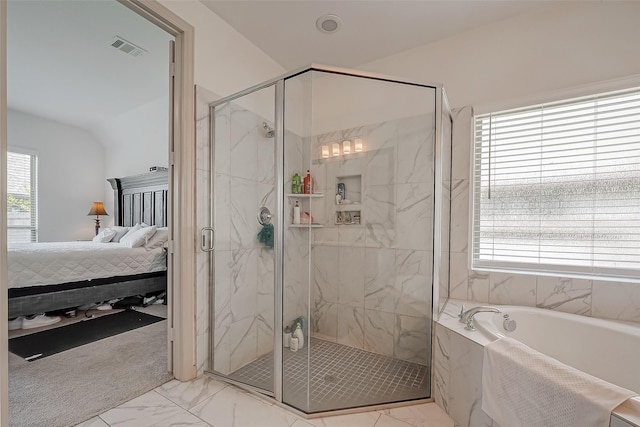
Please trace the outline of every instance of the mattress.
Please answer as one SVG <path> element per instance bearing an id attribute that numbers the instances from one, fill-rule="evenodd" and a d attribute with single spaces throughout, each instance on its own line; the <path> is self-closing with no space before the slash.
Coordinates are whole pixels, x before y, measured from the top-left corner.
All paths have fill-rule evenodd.
<path id="1" fill-rule="evenodd" d="M 56 242 L 15 244 L 8 246 L 8 288 L 19 288 L 57 284 L 87 280 L 155 272 L 166 270 L 166 255 L 162 247 L 150 250 L 144 247 L 130 248 L 117 243 L 82 242 Z"/>

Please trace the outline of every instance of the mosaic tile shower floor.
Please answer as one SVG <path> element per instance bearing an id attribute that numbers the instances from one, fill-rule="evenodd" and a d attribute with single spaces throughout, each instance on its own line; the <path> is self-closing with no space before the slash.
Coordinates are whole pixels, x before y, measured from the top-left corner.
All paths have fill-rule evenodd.
<path id="1" fill-rule="evenodd" d="M 284 376 L 283 391 L 283 401 L 307 413 L 395 402 L 429 397 L 430 387 L 429 371 L 427 366 L 388 357 L 324 340 L 311 337 L 311 352 L 308 346 L 296 352 L 284 348 L 283 367 Z M 228 378 L 263 389 L 269 390 L 273 389 L 273 353 L 270 353 L 232 373 Z M 309 398 L 307 402 L 307 383 L 309 383 Z"/>

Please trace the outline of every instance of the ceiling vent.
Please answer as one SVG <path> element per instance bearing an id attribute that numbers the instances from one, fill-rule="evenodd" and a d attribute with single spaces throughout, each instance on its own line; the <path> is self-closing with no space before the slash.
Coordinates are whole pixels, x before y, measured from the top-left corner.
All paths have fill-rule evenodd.
<path id="1" fill-rule="evenodd" d="M 114 36 L 111 46 L 129 55 L 136 57 L 141 56 L 148 52 L 148 51 L 122 38 L 118 36 Z"/>

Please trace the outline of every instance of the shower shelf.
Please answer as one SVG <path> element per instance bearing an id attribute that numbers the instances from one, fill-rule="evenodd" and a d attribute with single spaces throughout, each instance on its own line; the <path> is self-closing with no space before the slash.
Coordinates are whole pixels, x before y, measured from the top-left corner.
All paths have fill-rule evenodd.
<path id="1" fill-rule="evenodd" d="M 324 197 L 324 194 L 322 193 L 315 193 L 311 194 L 288 194 L 287 197 L 292 198 L 317 198 Z"/>
<path id="2" fill-rule="evenodd" d="M 317 224 L 315 223 L 310 225 L 308 224 L 301 224 L 299 225 L 295 224 L 291 224 L 290 223 L 289 228 L 321 228 L 325 227 L 321 224 Z"/>

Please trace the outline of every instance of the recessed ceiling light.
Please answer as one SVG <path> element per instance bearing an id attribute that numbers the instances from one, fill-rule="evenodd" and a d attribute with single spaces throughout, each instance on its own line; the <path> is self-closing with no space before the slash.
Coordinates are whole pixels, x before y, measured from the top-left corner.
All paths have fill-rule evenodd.
<path id="1" fill-rule="evenodd" d="M 337 32 L 341 28 L 342 22 L 340 18 L 336 15 L 331 14 L 327 14 L 320 17 L 316 20 L 316 26 L 318 30 L 324 33 L 329 34 Z"/>

